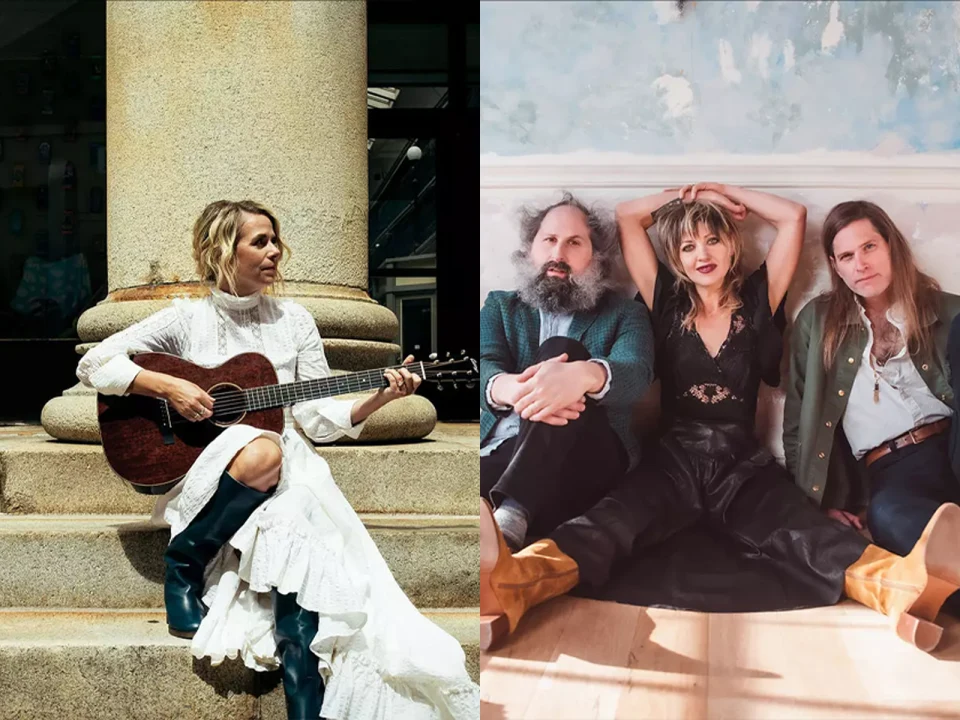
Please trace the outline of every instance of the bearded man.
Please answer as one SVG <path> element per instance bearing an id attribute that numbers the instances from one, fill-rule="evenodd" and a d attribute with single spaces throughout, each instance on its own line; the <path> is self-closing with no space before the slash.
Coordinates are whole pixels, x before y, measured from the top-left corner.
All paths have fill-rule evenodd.
<path id="1" fill-rule="evenodd" d="M 560 202 L 542 209 L 525 211 L 521 225 L 521 245 L 512 258 L 521 280 L 517 291 L 490 291 L 480 314 L 481 426 L 481 496 L 489 500 L 505 540 L 514 551 L 526 545 L 526 536 L 543 537 L 559 524 L 582 513 L 599 501 L 640 458 L 640 445 L 631 428 L 631 408 L 646 392 L 654 377 L 654 337 L 647 307 L 618 293 L 616 252 L 619 246 L 614 225 L 567 193 Z"/>

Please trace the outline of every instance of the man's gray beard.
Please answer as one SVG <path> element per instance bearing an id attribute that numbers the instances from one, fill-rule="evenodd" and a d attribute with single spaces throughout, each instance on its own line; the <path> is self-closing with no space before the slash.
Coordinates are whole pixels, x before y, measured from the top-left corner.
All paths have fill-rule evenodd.
<path id="1" fill-rule="evenodd" d="M 522 301 L 546 312 L 563 314 L 593 310 L 601 298 L 613 285 L 608 278 L 603 277 L 597 263 L 592 262 L 581 275 L 576 276 L 571 273 L 565 278 L 547 276 L 542 268 L 535 268 L 528 258 L 516 258 L 515 263 L 519 276 L 518 294 Z"/>

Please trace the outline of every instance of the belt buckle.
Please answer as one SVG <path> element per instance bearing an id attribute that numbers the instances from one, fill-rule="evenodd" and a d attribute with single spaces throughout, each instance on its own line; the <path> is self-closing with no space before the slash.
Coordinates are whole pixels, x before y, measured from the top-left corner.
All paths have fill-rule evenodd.
<path id="1" fill-rule="evenodd" d="M 918 438 L 914 435 L 915 429 L 911 429 L 907 434 L 910 438 L 913 444 L 915 445 L 920 443 L 921 441 L 917 439 Z"/>

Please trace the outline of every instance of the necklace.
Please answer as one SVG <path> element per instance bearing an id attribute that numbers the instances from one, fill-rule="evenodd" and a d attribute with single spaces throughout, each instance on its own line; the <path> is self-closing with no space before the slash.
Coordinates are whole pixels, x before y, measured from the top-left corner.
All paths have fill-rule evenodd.
<path id="1" fill-rule="evenodd" d="M 877 365 L 881 368 L 885 367 L 886 361 L 881 362 L 877 360 L 875 365 L 875 359 L 872 352 L 869 357 L 871 368 L 874 374 L 874 383 L 873 400 L 875 404 L 879 404 L 880 396 L 880 381 L 881 377 Z"/>

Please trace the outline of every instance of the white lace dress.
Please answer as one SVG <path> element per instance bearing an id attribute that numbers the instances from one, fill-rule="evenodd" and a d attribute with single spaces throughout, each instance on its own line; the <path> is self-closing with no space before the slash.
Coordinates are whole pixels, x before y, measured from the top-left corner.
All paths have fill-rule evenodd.
<path id="1" fill-rule="evenodd" d="M 297 593 L 297 604 L 320 615 L 319 630 L 310 647 L 318 656 L 327 687 L 321 716 L 333 720 L 474 720 L 479 717 L 479 688 L 466 672 L 464 652 L 456 640 L 420 613 L 399 587 L 365 527 L 337 487 L 327 464 L 295 427 L 317 442 L 330 442 L 344 436 L 358 437 L 364 424 L 350 425 L 351 400 L 329 398 L 302 402 L 284 410 L 286 424 L 281 435 L 242 424 L 229 427 L 204 450 L 185 477 L 157 502 L 153 521 L 171 528 L 171 538 L 184 529 L 213 495 L 230 460 L 245 445 L 261 435 L 275 440 L 283 451 L 282 473 L 275 494 L 262 504 L 209 565 L 203 600 L 210 607 L 193 641 L 192 652 L 198 658 L 209 657 L 213 665 L 238 655 L 248 667 L 263 671 L 279 668 L 270 591 L 275 586 L 281 593 Z M 84 355 L 76 371 L 80 381 L 104 394 L 124 394 L 139 369 L 128 357 L 131 352 L 156 351 L 173 354 L 203 366 L 215 366 L 242 352 L 256 351 L 269 357 L 281 383 L 324 377 L 330 374 L 317 327 L 307 310 L 295 302 L 259 293 L 241 298 L 214 290 L 202 300 L 177 299 L 168 307 L 103 341 Z"/>

